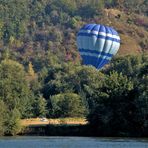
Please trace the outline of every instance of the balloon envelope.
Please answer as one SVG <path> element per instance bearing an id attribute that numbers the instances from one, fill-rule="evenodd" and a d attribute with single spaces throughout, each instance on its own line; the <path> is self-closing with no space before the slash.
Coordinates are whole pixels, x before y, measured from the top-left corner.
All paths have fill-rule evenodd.
<path id="1" fill-rule="evenodd" d="M 120 46 L 120 38 L 117 32 L 111 27 L 106 26 L 99 24 L 85 24 L 79 31 L 77 37 L 77 43 L 78 49 L 82 58 L 83 63 L 86 65 L 91 65 L 97 68 L 98 69 L 102 68 L 104 65 L 108 63 L 117 52 Z"/>

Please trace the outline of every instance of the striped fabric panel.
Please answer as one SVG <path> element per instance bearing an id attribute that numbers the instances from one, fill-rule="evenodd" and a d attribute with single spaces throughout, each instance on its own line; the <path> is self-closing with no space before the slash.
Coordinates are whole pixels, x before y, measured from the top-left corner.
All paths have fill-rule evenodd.
<path id="1" fill-rule="evenodd" d="M 91 53 L 84 52 L 80 52 L 81 57 L 82 56 L 85 55 L 91 58 L 95 58 L 94 57 L 98 58 L 111 60 L 112 57 L 105 56 L 100 54 L 99 56 L 99 54 Z M 89 59 L 88 58 L 88 60 L 89 60 Z M 90 58 L 90 60 L 91 60 L 91 59 Z"/>
<path id="2" fill-rule="evenodd" d="M 107 34 L 107 33 L 111 33 L 113 35 L 117 35 L 118 37 L 118 33 L 115 31 L 116 30 L 111 27 L 106 26 L 99 24 L 87 24 L 85 25 L 79 30 L 82 31 L 88 30 L 93 31 L 98 31 L 96 32 L 100 31 L 98 32 L 103 32 Z"/>
<path id="3" fill-rule="evenodd" d="M 95 35 L 97 34 L 91 33 L 80 33 L 82 32 L 78 33 L 78 36 L 88 36 L 89 37 L 96 36 L 97 38 L 109 40 L 120 43 L 120 39 L 114 38 L 111 37 L 106 35 L 106 36 L 99 34 Z"/>
<path id="4" fill-rule="evenodd" d="M 120 40 L 119 34 L 118 36 L 115 32 L 115 35 L 114 32 L 109 32 L 111 33 L 107 32 L 103 32 L 91 30 L 80 30 L 78 34 L 81 33 L 89 33 L 87 34 L 91 33 L 95 35 L 99 35 L 97 34 L 104 36 L 112 37 Z"/>
<path id="5" fill-rule="evenodd" d="M 103 52 L 95 51 L 97 50 L 84 49 L 79 49 L 80 53 L 84 53 L 89 54 L 89 53 L 94 54 L 96 54 L 96 56 L 100 56 L 99 55 L 103 56 L 112 57 L 114 55 L 112 54 Z"/>

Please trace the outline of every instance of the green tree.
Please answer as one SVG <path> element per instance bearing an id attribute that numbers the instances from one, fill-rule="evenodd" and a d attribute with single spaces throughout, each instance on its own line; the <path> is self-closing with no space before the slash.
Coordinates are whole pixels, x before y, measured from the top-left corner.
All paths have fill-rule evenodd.
<path id="1" fill-rule="evenodd" d="M 148 131 L 148 84 L 147 86 L 148 82 L 148 77 L 147 75 L 148 67 L 147 63 L 143 63 L 145 64 L 140 68 L 140 72 L 136 82 L 135 87 L 137 88 L 138 96 L 137 94 L 137 99 L 135 101 L 136 107 L 138 108 L 137 115 L 137 120 L 140 124 L 141 129 L 141 133 L 144 133 L 144 135 L 147 135 Z"/>
<path id="2" fill-rule="evenodd" d="M 2 100 L 0 100 L 0 107 L 1 105 L 0 110 L 0 134 L 1 136 L 4 135 L 6 126 L 5 124 L 6 116 L 6 106 Z"/>
<path id="3" fill-rule="evenodd" d="M 25 112 L 27 112 L 27 110 L 25 109 L 31 108 L 32 103 L 31 105 L 32 94 L 28 87 L 29 85 L 26 80 L 25 77 L 25 73 L 24 68 L 22 65 L 15 61 L 11 60 L 3 60 L 0 64 L 0 94 L 1 98 L 7 106 L 10 111 L 16 108 L 17 109 L 19 110 L 22 116 L 24 116 Z"/>
<path id="4" fill-rule="evenodd" d="M 46 117 L 47 111 L 47 100 L 46 102 L 45 97 L 44 99 L 42 95 L 39 95 L 35 102 L 35 107 L 34 105 L 35 113 L 34 114 L 38 117 Z"/>
<path id="5" fill-rule="evenodd" d="M 121 72 L 119 75 L 116 71 L 112 73 L 106 77 L 106 84 L 105 84 L 103 89 L 104 95 L 101 97 L 99 99 L 96 106 L 91 112 L 88 117 L 88 121 L 89 121 L 91 126 L 97 131 L 96 134 L 101 133 L 99 134 L 106 135 L 114 135 L 118 136 L 124 134 L 128 134 L 134 132 L 134 131 L 138 125 L 138 121 L 137 123 L 136 118 L 135 112 L 137 111 L 136 105 L 134 104 L 135 96 L 136 92 L 134 91 L 133 84 L 127 77 L 122 75 Z"/>
<path id="6" fill-rule="evenodd" d="M 86 114 L 86 109 L 80 96 L 76 94 L 72 93 L 62 93 L 64 94 L 60 94 L 52 96 L 51 99 L 52 110 L 54 117 L 84 117 Z"/>
<path id="7" fill-rule="evenodd" d="M 132 56 L 134 55 L 129 55 L 124 57 L 120 56 L 115 58 L 111 64 L 111 67 L 109 67 L 109 72 L 114 70 L 120 73 L 120 72 L 129 77 L 135 77 L 140 71 L 140 69 L 139 69 L 142 65 L 144 61 L 142 59 L 142 55 Z"/>
<path id="8" fill-rule="evenodd" d="M 106 84 L 105 86 L 107 94 L 112 98 L 114 98 L 114 96 L 120 96 L 124 95 L 126 96 L 128 92 L 129 91 L 133 89 L 133 83 L 126 77 L 128 76 L 123 76 L 123 74 L 121 73 L 113 72 L 108 76 L 107 76 L 106 80 Z"/>
<path id="9" fill-rule="evenodd" d="M 50 97 L 51 96 L 63 93 L 75 93 L 80 95 L 83 101 L 85 108 L 86 106 L 88 110 L 94 107 L 96 101 L 99 95 L 101 95 L 101 89 L 104 82 L 105 81 L 104 74 L 98 71 L 94 68 L 85 66 L 84 67 L 78 66 L 76 66 L 71 63 L 67 63 L 65 64 L 56 66 L 49 69 L 48 74 L 45 78 L 45 83 L 43 88 L 43 92 L 44 96 L 48 101 L 48 108 L 51 108 Z"/>
<path id="10" fill-rule="evenodd" d="M 20 113 L 16 108 L 12 110 L 7 112 L 6 117 L 5 125 L 6 127 L 5 134 L 8 135 L 15 135 L 21 131 L 20 118 Z"/>

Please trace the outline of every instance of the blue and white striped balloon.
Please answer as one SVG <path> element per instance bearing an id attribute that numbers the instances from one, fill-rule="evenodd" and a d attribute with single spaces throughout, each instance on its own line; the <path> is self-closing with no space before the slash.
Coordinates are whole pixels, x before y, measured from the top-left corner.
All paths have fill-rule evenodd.
<path id="1" fill-rule="evenodd" d="M 117 52 L 120 46 L 120 38 L 118 34 L 113 28 L 106 26 L 98 24 L 87 24 L 83 26 L 78 33 L 77 38 L 77 44 L 82 60 L 85 65 L 91 65 L 97 68 L 98 69 L 102 68 L 104 65 L 108 63 Z"/>

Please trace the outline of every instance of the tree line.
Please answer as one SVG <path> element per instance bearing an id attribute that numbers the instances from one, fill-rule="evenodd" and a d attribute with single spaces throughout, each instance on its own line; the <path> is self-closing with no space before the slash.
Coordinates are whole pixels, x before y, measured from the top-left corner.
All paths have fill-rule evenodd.
<path id="1" fill-rule="evenodd" d="M 105 16 L 104 8 L 113 8 L 118 9 L 129 15 L 129 18 L 125 18 L 117 20 L 123 24 L 141 25 L 145 28 L 147 28 L 147 23 L 145 18 L 139 18 L 139 16 L 130 16 L 131 12 L 135 12 L 141 16 L 147 16 L 147 0 L 142 1 L 138 0 L 134 1 L 130 0 L 85 0 L 81 1 L 75 0 L 36 0 L 0 0 L 0 52 L 4 52 L 8 49 L 11 53 L 11 58 L 17 61 L 20 61 L 22 65 L 27 65 L 30 60 L 33 64 L 35 69 L 39 71 L 42 66 L 42 61 L 47 60 L 46 58 L 49 52 L 56 53 L 58 57 L 63 61 L 69 60 L 77 62 L 79 61 L 79 57 L 78 53 L 76 49 L 75 37 L 78 31 L 84 23 L 105 23 L 108 25 L 107 18 Z M 143 49 L 147 49 L 147 38 L 145 34 L 140 30 L 133 33 L 139 34 L 140 31 L 141 41 L 139 44 Z M 116 18 L 110 18 L 116 22 Z M 122 28 L 117 28 L 117 30 L 122 30 Z"/>
<path id="2" fill-rule="evenodd" d="M 55 60 L 54 56 L 50 56 L 50 60 L 54 59 L 54 63 L 42 68 L 38 73 L 34 71 L 32 63 L 29 63 L 27 67 L 25 67 L 21 64 L 11 59 L 4 59 L 0 61 L 0 102 L 1 106 L 0 111 L 0 134 L 14 135 L 20 131 L 20 126 L 19 121 L 24 118 L 39 117 L 57 118 L 72 117 L 85 117 L 96 134 L 111 135 L 113 134 L 118 135 L 134 134 L 141 135 L 147 134 L 148 124 L 148 96 L 147 81 L 148 83 L 147 71 L 148 67 L 147 54 L 144 55 L 134 56 L 117 57 L 105 68 L 99 71 L 90 66 L 82 66 L 79 63 L 75 64 L 71 62 L 59 63 L 59 59 Z"/>

